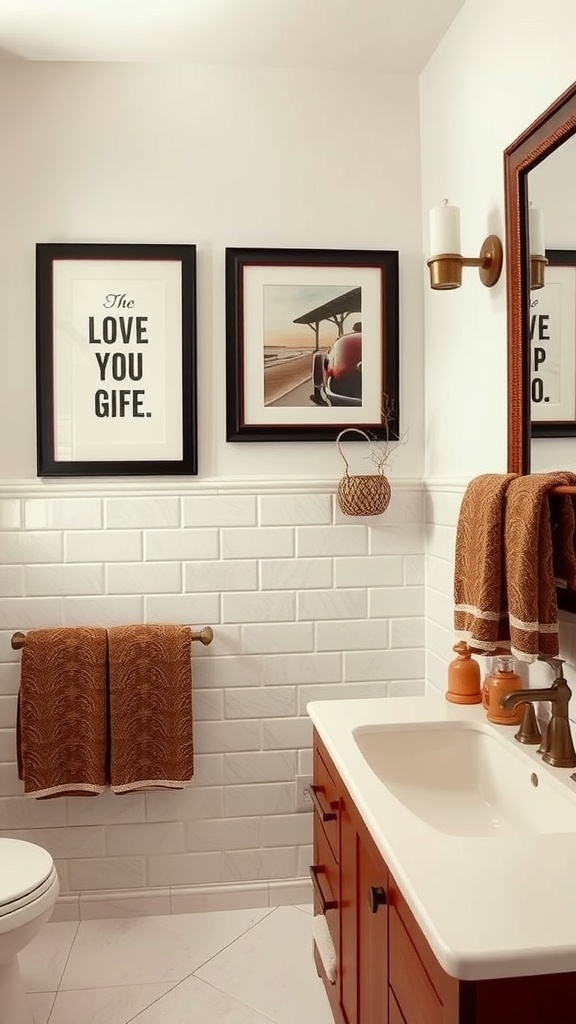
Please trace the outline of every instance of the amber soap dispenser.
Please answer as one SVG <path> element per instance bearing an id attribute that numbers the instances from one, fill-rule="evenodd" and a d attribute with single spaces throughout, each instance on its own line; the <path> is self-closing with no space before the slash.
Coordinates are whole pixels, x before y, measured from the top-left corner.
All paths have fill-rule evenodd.
<path id="1" fill-rule="evenodd" d="M 482 703 L 487 712 L 487 719 L 495 724 L 510 725 L 521 723 L 523 712 L 523 705 L 519 704 L 511 710 L 505 710 L 500 705 L 500 701 L 507 693 L 523 689 L 523 683 L 521 677 L 513 671 L 514 660 L 512 656 L 505 655 L 497 657 L 497 670 L 486 678 L 482 690 Z"/>
<path id="2" fill-rule="evenodd" d="M 459 704 L 476 704 L 481 702 L 482 698 L 480 686 L 480 665 L 472 657 L 467 644 L 463 640 L 452 647 L 457 656 L 448 666 L 448 686 L 445 696 L 448 701 Z"/>

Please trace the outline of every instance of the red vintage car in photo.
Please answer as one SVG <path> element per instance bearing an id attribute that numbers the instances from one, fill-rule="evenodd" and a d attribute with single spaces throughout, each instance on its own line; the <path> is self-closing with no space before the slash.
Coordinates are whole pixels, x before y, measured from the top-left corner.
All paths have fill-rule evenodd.
<path id="1" fill-rule="evenodd" d="M 361 323 L 356 323 L 352 332 L 339 337 L 325 353 L 318 351 L 313 354 L 312 371 L 313 393 L 310 397 L 317 405 L 342 406 L 360 406 L 362 402 L 362 342 Z"/>

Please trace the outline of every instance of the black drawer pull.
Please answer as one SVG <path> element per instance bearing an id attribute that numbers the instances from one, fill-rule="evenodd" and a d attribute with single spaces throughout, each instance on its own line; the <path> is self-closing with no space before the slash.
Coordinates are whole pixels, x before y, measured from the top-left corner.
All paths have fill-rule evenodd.
<path id="1" fill-rule="evenodd" d="M 315 809 L 319 816 L 322 822 L 336 821 L 337 817 L 337 811 L 333 809 L 332 805 L 328 803 L 320 787 L 313 785 L 309 787 L 310 796 Z"/>
<path id="2" fill-rule="evenodd" d="M 337 901 L 333 897 L 327 898 L 324 894 L 320 880 L 320 876 L 325 874 L 324 869 L 318 866 L 312 865 L 310 871 L 313 887 L 320 903 L 321 911 L 324 915 L 327 911 L 336 909 L 338 905 Z"/>
<path id="3" fill-rule="evenodd" d="M 387 904 L 387 895 L 385 889 L 381 887 L 369 886 L 368 889 L 368 901 L 371 912 L 374 913 L 378 912 L 379 907 Z"/>

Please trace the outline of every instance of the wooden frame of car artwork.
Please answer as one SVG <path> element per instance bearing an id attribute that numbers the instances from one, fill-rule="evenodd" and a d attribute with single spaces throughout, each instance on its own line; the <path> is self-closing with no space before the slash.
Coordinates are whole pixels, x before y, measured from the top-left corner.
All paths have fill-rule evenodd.
<path id="1" fill-rule="evenodd" d="M 226 253 L 227 441 L 333 441 L 345 427 L 360 427 L 376 438 L 395 440 L 399 437 L 398 357 L 399 351 L 398 251 L 227 248 Z"/>

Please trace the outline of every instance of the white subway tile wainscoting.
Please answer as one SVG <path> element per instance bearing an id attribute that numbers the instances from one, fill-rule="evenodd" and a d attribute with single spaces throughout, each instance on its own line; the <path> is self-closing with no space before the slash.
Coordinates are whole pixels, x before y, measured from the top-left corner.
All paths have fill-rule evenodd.
<path id="1" fill-rule="evenodd" d="M 0 834 L 35 841 L 53 853 L 62 887 L 55 920 L 275 906 L 308 901 L 312 829 L 310 813 L 296 811 L 296 775 L 311 774 L 311 724 L 305 710 L 308 700 L 424 693 L 424 489 L 414 481 L 393 482 L 391 504 L 383 516 L 352 518 L 341 515 L 334 498 L 336 483 L 220 482 L 216 485 L 179 482 L 167 485 L 110 483 L 3 484 L 0 547 L 3 570 L 0 591 Z M 212 645 L 193 644 L 193 682 L 195 779 L 186 790 L 39 801 L 24 797 L 17 775 L 15 729 L 20 654 L 10 647 L 12 632 L 40 627 L 164 621 L 214 627 Z"/>

